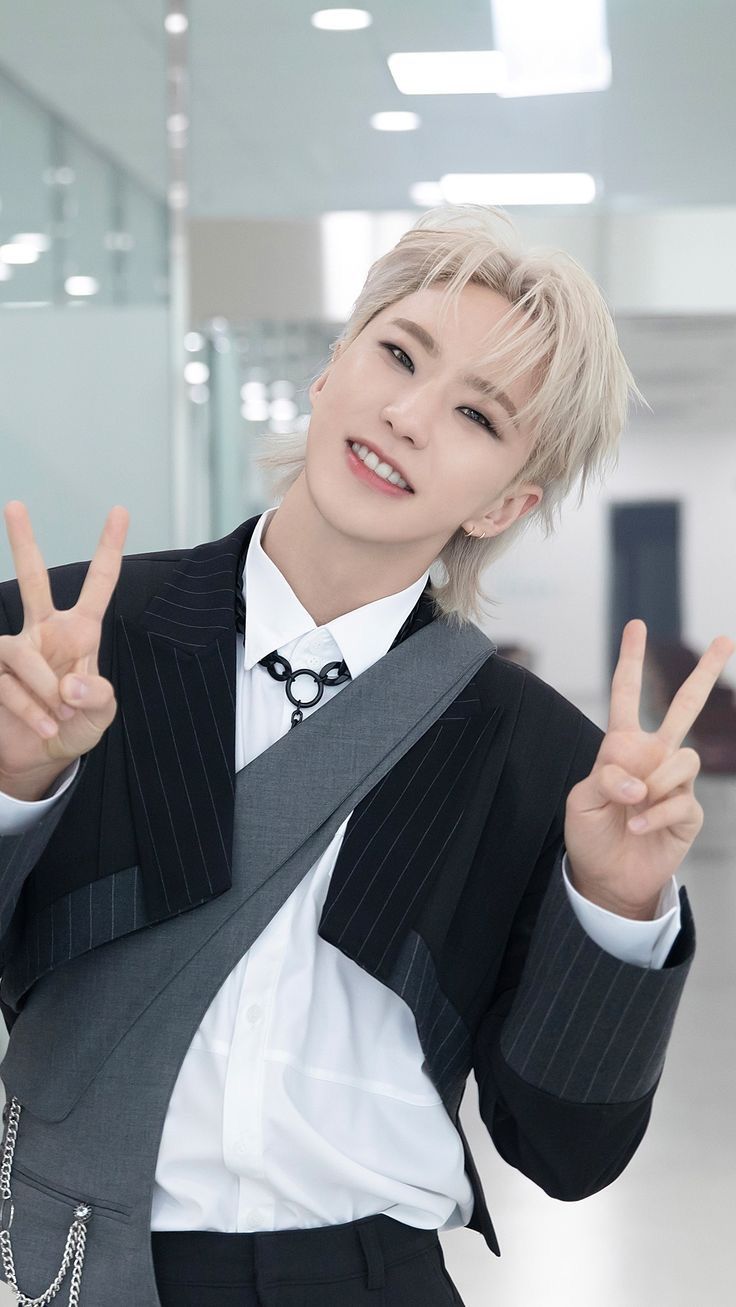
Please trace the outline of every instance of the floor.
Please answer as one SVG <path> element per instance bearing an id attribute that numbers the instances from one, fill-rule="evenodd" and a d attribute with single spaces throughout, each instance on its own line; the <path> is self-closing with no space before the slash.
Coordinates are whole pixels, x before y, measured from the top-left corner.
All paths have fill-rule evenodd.
<path id="1" fill-rule="evenodd" d="M 677 880 L 687 887 L 696 920 L 698 950 L 681 1003 L 648 1132 L 624 1174 L 606 1190 L 582 1202 L 570 1204 L 552 1199 L 498 1157 L 478 1113 L 475 1081 L 470 1078 L 461 1112 L 502 1248 L 502 1258 L 493 1257 L 479 1233 L 462 1228 L 441 1237 L 446 1264 L 467 1307 L 679 1307 L 733 1307 L 736 1302 L 736 1259 L 733 1252 L 736 1196 L 736 949 L 736 778 L 698 776 L 695 791 L 705 811 L 705 824 Z M 17 1301 L 10 1289 L 0 1282 L 0 1307 L 8 1307 Z M 4 1054 L 7 1034 L 0 1022 L 0 1047 Z"/>
<path id="2" fill-rule="evenodd" d="M 625 1172 L 607 1189 L 577 1204 L 553 1200 L 498 1156 L 478 1113 L 475 1081 L 470 1079 L 460 1112 L 503 1252 L 496 1259 L 478 1233 L 463 1228 L 440 1237 L 447 1267 L 467 1307 L 679 1307 L 733 1307 L 736 1303 L 736 1259 L 733 1252 L 736 1206 L 736 778 L 698 776 L 694 791 L 705 812 L 705 822 L 677 881 L 686 886 L 696 922 L 698 948 L 682 998 L 647 1133 Z"/>

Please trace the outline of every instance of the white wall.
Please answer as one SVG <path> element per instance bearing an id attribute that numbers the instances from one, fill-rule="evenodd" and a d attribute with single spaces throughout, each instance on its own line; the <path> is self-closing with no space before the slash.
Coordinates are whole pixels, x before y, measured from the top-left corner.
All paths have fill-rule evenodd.
<path id="1" fill-rule="evenodd" d="M 604 487 L 590 485 L 581 509 L 577 508 L 577 487 L 563 508 L 560 528 L 547 540 L 535 528 L 483 575 L 484 589 L 503 604 L 483 626 L 496 642 L 529 645 L 535 656 L 534 672 L 576 704 L 605 729 L 611 689 L 607 677 L 607 638 L 609 571 L 607 528 L 609 504 L 650 499 L 680 500 L 683 509 L 682 568 L 683 639 L 700 654 L 716 636 L 724 634 L 736 639 L 736 438 L 736 426 L 723 434 L 652 434 L 632 424 L 622 438 L 619 465 Z M 736 688 L 736 659 L 732 659 L 723 675 L 724 683 Z"/>
<path id="2" fill-rule="evenodd" d="M 421 211 L 379 212 L 350 211 L 301 220 L 193 219 L 189 222 L 192 316 L 194 324 L 219 313 L 237 323 L 256 318 L 331 320 L 347 316 L 371 264 L 414 224 Z M 597 281 L 614 311 L 656 313 L 727 312 L 736 310 L 736 206 L 671 208 L 647 212 L 606 212 L 602 207 L 562 207 L 540 210 L 508 208 L 525 245 L 558 247 L 566 251 Z"/>

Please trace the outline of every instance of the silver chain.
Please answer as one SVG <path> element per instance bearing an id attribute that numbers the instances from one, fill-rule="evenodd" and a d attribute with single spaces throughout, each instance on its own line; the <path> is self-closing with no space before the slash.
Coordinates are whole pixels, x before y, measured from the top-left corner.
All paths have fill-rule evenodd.
<path id="1" fill-rule="evenodd" d="M 69 1307 L 78 1307 L 81 1276 L 83 1267 L 86 1237 L 86 1224 L 92 1213 L 91 1206 L 83 1203 L 76 1206 L 72 1223 L 70 1227 L 60 1269 L 55 1279 L 41 1296 L 34 1298 L 24 1295 L 17 1286 L 10 1234 L 14 1213 L 10 1183 L 11 1168 L 14 1155 L 21 1104 L 17 1098 L 13 1097 L 2 1113 L 7 1122 L 2 1161 L 0 1168 L 0 1247 L 6 1280 L 14 1292 L 21 1307 L 43 1307 L 56 1296 L 73 1256 L 74 1260 L 70 1284 Z M 10 1218 L 5 1228 L 5 1206 L 10 1201 Z"/>

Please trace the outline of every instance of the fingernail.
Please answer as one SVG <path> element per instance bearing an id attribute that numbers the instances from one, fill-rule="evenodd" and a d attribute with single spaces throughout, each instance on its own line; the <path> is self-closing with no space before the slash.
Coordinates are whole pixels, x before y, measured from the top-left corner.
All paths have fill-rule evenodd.
<path id="1" fill-rule="evenodd" d="M 647 819 L 643 816 L 638 816 L 631 819 L 628 824 L 631 829 L 638 832 L 646 829 L 648 825 Z"/>
<path id="2" fill-rule="evenodd" d="M 73 677 L 70 684 L 70 697 L 75 698 L 83 698 L 87 693 L 87 686 L 78 677 Z"/>
<path id="3" fill-rule="evenodd" d="M 638 780 L 631 780 L 631 779 L 622 784 L 621 789 L 621 793 L 630 797 L 632 797 L 638 794 L 643 794 L 646 788 L 644 783 Z"/>
<path id="4" fill-rule="evenodd" d="M 58 716 L 64 720 L 68 720 L 73 717 L 75 713 L 75 709 L 69 705 L 62 704 L 58 710 Z"/>

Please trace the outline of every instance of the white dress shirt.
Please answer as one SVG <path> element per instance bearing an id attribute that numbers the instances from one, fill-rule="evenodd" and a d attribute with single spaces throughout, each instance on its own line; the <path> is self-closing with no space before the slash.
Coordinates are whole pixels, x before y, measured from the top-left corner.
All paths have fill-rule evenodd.
<path id="1" fill-rule="evenodd" d="M 381 1212 L 420 1228 L 444 1230 L 467 1224 L 474 1204 L 462 1143 L 426 1071 L 413 1014 L 397 995 L 318 935 L 319 920 L 348 821 L 348 815 L 325 850 L 226 979 L 207 1010 L 183 1060 L 167 1110 L 157 1161 L 151 1223 L 152 1230 L 264 1231 L 341 1224 Z M 283 688 L 257 660 L 277 648 L 295 667 L 319 668 L 344 657 L 353 679 L 385 655 L 427 583 L 428 570 L 406 589 L 362 606 L 318 628 L 260 542 L 271 508 L 261 515 L 248 550 L 243 577 L 246 612 L 245 642 L 237 641 L 235 766 L 237 772 L 290 730 L 292 706 Z M 569 882 L 564 854 L 563 876 L 575 913 L 590 936 L 610 954 L 644 967 L 661 967 L 680 928 L 680 908 L 674 877 L 660 898 L 658 919 L 642 922 L 620 918 L 583 898 Z M 42 800 L 27 803 L 0 793 L 0 834 L 26 831 L 71 784 L 80 765 L 77 759 Z M 318 705 L 304 710 L 305 718 L 343 687 L 327 687 Z M 300 692 L 306 700 L 313 694 L 311 677 Z"/>

